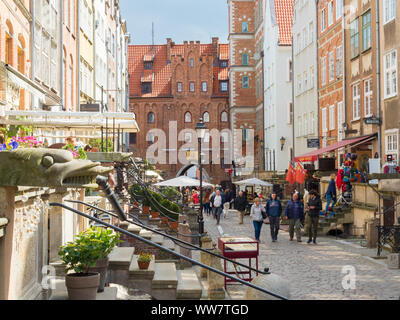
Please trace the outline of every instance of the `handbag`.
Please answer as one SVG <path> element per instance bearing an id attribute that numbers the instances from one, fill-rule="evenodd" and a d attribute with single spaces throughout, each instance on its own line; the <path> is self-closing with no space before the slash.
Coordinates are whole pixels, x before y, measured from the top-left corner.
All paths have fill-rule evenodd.
<path id="1" fill-rule="evenodd" d="M 263 219 L 263 220 L 267 219 L 268 216 L 266 212 L 262 211 L 261 211 Z"/>

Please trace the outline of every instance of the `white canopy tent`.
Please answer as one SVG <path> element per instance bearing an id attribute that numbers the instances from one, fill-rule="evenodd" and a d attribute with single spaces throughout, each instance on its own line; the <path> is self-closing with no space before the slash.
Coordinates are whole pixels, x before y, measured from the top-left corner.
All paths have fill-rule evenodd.
<path id="1" fill-rule="evenodd" d="M 272 187 L 273 185 L 269 183 L 256 178 L 250 178 L 252 179 L 242 180 L 244 181 L 235 182 L 234 184 L 238 185 L 247 186 L 255 186 L 268 187 Z"/>
<path id="2" fill-rule="evenodd" d="M 189 177 L 185 176 L 181 176 L 176 178 L 165 181 L 155 184 L 155 186 L 166 187 L 199 187 L 200 185 L 200 181 L 196 179 L 193 179 Z M 203 183 L 203 187 L 211 187 L 214 185 L 204 182 Z"/>
<path id="3" fill-rule="evenodd" d="M 164 179 L 156 172 L 152 170 L 146 170 L 145 174 L 146 174 L 147 177 L 149 177 L 157 179 L 159 181 L 163 181 Z"/>

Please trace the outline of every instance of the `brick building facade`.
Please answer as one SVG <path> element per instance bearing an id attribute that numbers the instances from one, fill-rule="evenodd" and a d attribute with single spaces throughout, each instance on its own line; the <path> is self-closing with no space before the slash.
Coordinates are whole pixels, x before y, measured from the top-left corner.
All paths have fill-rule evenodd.
<path id="1" fill-rule="evenodd" d="M 135 113 L 140 132 L 130 136 L 130 149 L 137 157 L 146 158 L 146 153 L 153 143 L 161 143 L 160 137 L 150 130 L 161 129 L 165 134 L 166 144 L 158 149 L 157 155 L 164 154 L 167 164 L 161 164 L 157 163 L 157 167 L 164 171 L 167 179 L 175 177 L 182 167 L 189 162 L 186 158 L 186 151 L 197 151 L 197 138 L 193 131 L 199 119 L 203 118 L 209 130 L 216 129 L 220 131 L 230 128 L 229 121 L 228 93 L 229 83 L 228 75 L 229 57 L 228 45 L 219 43 L 217 38 L 213 38 L 211 45 L 191 41 L 178 46 L 171 39 L 167 39 L 167 45 L 131 45 L 128 49 L 128 66 L 130 77 L 130 112 Z M 221 147 L 221 153 L 211 155 L 213 140 L 211 131 L 211 138 L 206 137 L 202 153 L 211 160 L 206 162 L 205 169 L 209 175 L 212 183 L 219 183 L 230 180 L 230 174 L 225 172 L 225 168 L 231 168 L 228 164 L 221 164 L 227 155 Z M 219 142 L 229 138 L 225 136 L 221 138 L 214 138 L 214 144 Z M 228 143 L 223 147 L 229 152 Z M 173 155 L 179 152 L 178 159 Z M 195 159 L 188 159 L 196 163 Z"/>

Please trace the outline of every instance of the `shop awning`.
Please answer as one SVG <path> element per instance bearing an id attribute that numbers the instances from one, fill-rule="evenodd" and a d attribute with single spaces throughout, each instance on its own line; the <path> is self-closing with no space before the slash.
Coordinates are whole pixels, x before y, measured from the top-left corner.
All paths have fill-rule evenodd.
<path id="1" fill-rule="evenodd" d="M 307 153 L 301 156 L 295 158 L 295 162 L 313 162 L 318 160 L 318 156 L 322 155 L 326 153 L 334 151 L 345 147 L 351 145 L 368 141 L 375 139 L 376 135 L 374 133 L 373 135 L 369 135 L 361 137 L 354 138 L 343 140 L 335 144 L 326 147 L 321 149 L 316 150 L 312 152 Z"/>

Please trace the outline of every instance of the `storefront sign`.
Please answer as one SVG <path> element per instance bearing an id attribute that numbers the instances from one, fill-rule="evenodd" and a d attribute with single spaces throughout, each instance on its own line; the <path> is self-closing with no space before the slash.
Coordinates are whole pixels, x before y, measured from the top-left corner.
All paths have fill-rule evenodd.
<path id="1" fill-rule="evenodd" d="M 320 148 L 320 140 L 318 139 L 307 139 L 307 147 L 310 148 Z"/>

